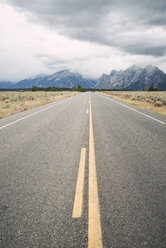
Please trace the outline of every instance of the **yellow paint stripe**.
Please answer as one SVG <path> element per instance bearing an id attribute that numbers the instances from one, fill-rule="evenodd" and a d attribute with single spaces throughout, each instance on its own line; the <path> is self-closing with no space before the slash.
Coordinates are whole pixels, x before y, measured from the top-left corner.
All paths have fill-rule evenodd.
<path id="1" fill-rule="evenodd" d="M 72 218 L 80 218 L 82 214 L 83 199 L 84 185 L 84 180 L 85 166 L 86 150 L 86 148 L 82 148 L 81 153 L 79 167 L 77 180 L 75 196 L 74 204 L 73 209 Z"/>
<path id="2" fill-rule="evenodd" d="M 102 240 L 101 226 L 100 217 L 99 205 L 98 194 L 97 181 L 96 172 L 95 157 L 94 144 L 93 129 L 92 114 L 91 101 L 90 99 L 89 108 L 89 200 L 88 227 L 88 248 L 101 248 L 103 247 Z"/>
<path id="3" fill-rule="evenodd" d="M 90 104 L 90 95 L 89 93 L 88 100 L 88 104 Z"/>
<path id="4" fill-rule="evenodd" d="M 88 108 L 86 111 L 87 115 L 89 112 Z"/>

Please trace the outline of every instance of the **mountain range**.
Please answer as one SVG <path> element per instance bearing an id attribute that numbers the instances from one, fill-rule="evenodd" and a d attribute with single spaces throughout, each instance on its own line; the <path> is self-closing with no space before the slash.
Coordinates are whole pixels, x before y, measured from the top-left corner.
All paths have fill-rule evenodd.
<path id="1" fill-rule="evenodd" d="M 12 87 L 13 85 L 13 83 L 12 82 L 4 81 L 0 81 L 0 89 L 8 89 Z"/>
<path id="2" fill-rule="evenodd" d="M 62 88 L 71 88 L 80 84 L 81 85 L 85 88 L 93 88 L 97 81 L 83 76 L 77 73 L 70 72 L 69 70 L 63 70 L 61 71 L 60 71 L 50 75 L 41 74 L 33 78 L 24 79 L 24 80 L 17 82 L 19 83 L 14 84 L 10 87 L 11 89 L 24 88 L 32 88 L 35 84 L 35 86 L 43 88 L 51 86 L 52 87 L 54 86 Z"/>
<path id="3" fill-rule="evenodd" d="M 0 82 L 0 88 L 11 89 L 21 89 L 32 88 L 34 85 L 38 87 L 44 88 L 49 86 L 53 86 L 61 88 L 71 88 L 80 85 L 85 88 L 90 89 L 90 88 L 97 89 L 113 89 L 136 90 L 143 90 L 143 89 L 147 90 L 151 86 L 160 90 L 166 90 L 166 74 L 157 67 L 156 66 L 148 65 L 144 68 L 133 65 L 127 69 L 118 71 L 114 70 L 113 69 L 109 75 L 104 74 L 96 80 L 86 77 L 82 76 L 81 74 L 70 72 L 70 70 L 63 70 L 50 75 L 41 74 L 33 78 L 28 78 L 20 81 L 16 83 L 6 82 Z"/>
<path id="4" fill-rule="evenodd" d="M 114 70 L 108 75 L 104 74 L 98 79 L 96 83 L 95 88 L 99 89 L 103 88 L 108 89 L 116 89 L 135 90 L 141 90 L 145 89 L 146 90 L 150 87 L 156 88 L 159 90 L 166 90 L 166 74 L 157 67 L 156 66 L 148 65 L 144 68 L 139 67 L 135 65 L 133 65 L 127 69 L 123 71 L 123 70 L 118 71 Z"/>

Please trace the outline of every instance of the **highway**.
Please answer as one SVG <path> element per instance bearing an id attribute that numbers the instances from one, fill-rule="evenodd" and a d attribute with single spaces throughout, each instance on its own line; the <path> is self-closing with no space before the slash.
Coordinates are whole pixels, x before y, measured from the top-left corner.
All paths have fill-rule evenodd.
<path id="1" fill-rule="evenodd" d="M 68 248 L 77 247 L 100 248 L 104 247 L 113 248 L 166 248 L 166 117 L 120 102 L 99 94 L 86 92 L 60 101 L 28 110 L 0 120 L 0 248 L 50 248 L 57 247 Z"/>

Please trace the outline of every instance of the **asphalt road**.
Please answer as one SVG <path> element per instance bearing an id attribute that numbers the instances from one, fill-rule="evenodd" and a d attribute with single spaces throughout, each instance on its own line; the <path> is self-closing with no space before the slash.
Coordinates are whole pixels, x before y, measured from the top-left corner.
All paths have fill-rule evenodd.
<path id="1" fill-rule="evenodd" d="M 24 248 L 79 247 L 96 248 L 100 247 L 127 248 L 155 248 L 166 247 L 166 118 L 161 116 L 111 99 L 95 93 L 83 93 L 73 97 L 20 113 L 0 120 L 0 248 Z"/>

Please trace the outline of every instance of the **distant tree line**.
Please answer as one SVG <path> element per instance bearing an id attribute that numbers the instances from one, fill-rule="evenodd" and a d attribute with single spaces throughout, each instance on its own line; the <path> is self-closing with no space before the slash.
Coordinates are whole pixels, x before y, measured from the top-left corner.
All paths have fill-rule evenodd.
<path id="1" fill-rule="evenodd" d="M 85 89 L 80 85 L 79 84 L 76 88 L 75 86 L 71 88 L 71 92 L 72 91 L 85 92 Z"/>
<path id="2" fill-rule="evenodd" d="M 37 91 L 37 87 L 35 86 L 33 86 L 32 89 L 32 91 Z"/>
<path id="3" fill-rule="evenodd" d="M 152 87 L 154 86 L 150 86 L 148 89 L 148 91 L 157 91 L 159 89 Z"/>
<path id="4" fill-rule="evenodd" d="M 64 88 L 63 90 L 70 90 L 72 91 L 85 92 L 86 90 L 91 91 L 106 91 L 106 89 L 105 88 L 99 89 L 86 89 L 80 85 L 76 85 L 78 86 L 76 88 L 75 86 L 70 89 L 66 89 Z M 62 90 L 61 88 L 58 88 L 54 86 L 52 88 L 51 86 L 44 88 L 41 89 L 34 85 L 31 90 L 34 91 L 40 90 L 49 91 L 62 91 Z M 133 90 L 125 89 L 107 89 L 107 91 L 124 91 L 128 90 L 131 91 Z M 159 89 L 152 87 L 154 86 L 150 86 L 147 90 L 148 91 L 156 91 Z M 145 91 L 144 87 L 142 90 Z"/>
<path id="5" fill-rule="evenodd" d="M 42 88 L 42 90 L 47 91 L 62 91 L 62 89 L 60 88 L 56 88 L 54 85 L 53 87 L 49 86 L 50 87 Z M 36 87 L 38 86 L 33 86 L 32 89 L 32 91 L 36 91 L 39 90 L 39 88 Z M 40 89 L 41 90 L 41 87 Z"/>
<path id="6" fill-rule="evenodd" d="M 57 89 L 54 85 L 53 87 L 50 86 L 44 89 L 46 91 L 57 91 Z"/>
<path id="7" fill-rule="evenodd" d="M 44 88 L 41 90 L 48 91 L 62 91 L 62 89 L 60 88 L 56 88 L 54 85 L 53 87 L 49 86 L 49 87 Z M 78 87 L 72 87 L 70 90 L 72 91 L 85 92 L 85 89 L 80 85 L 76 86 Z M 40 89 L 38 88 L 36 88 L 38 87 L 34 85 L 32 88 L 32 91 L 36 91 Z"/>

